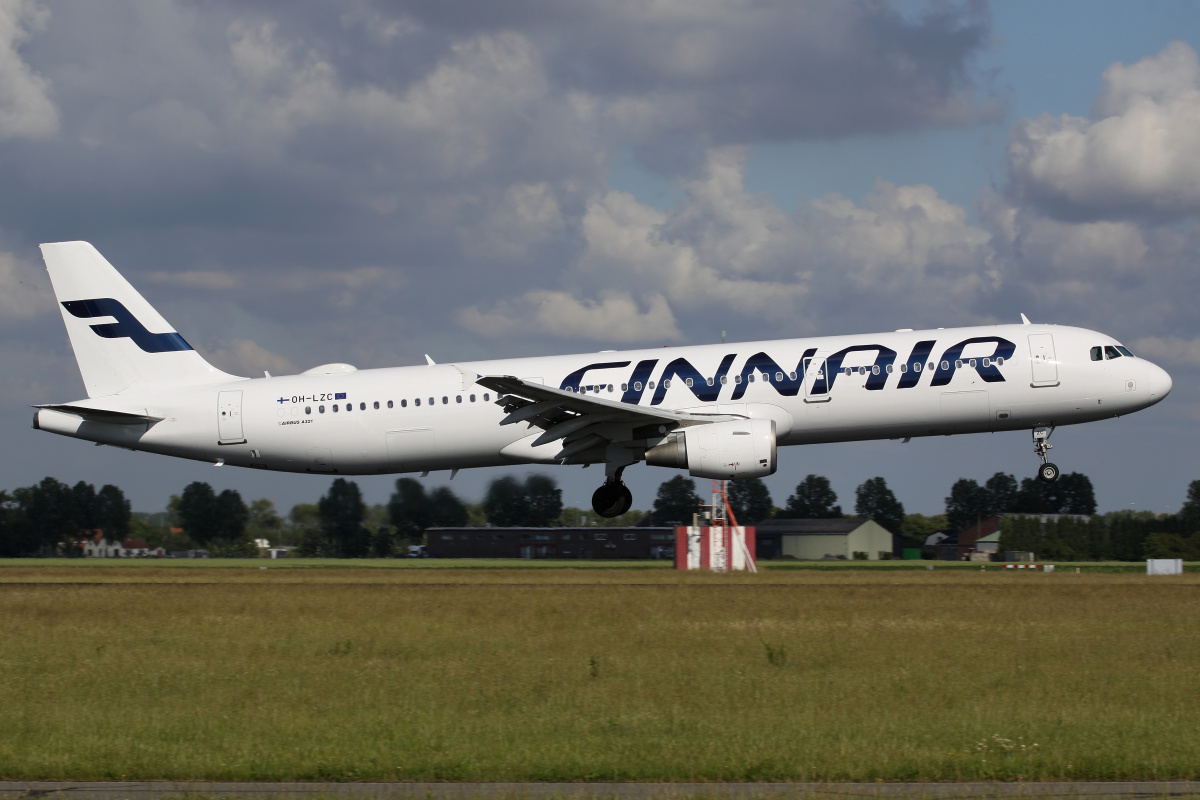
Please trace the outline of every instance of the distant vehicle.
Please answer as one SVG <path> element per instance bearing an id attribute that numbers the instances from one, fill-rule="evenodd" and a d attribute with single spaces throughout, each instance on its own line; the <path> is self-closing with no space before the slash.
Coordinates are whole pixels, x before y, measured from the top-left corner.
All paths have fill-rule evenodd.
<path id="1" fill-rule="evenodd" d="M 767 476 L 777 470 L 777 446 L 1032 429 L 1041 480 L 1056 481 L 1060 471 L 1046 457 L 1053 428 L 1129 414 L 1160 402 L 1173 388 L 1169 374 L 1102 333 L 1074 327 L 1022 324 L 928 330 L 443 364 L 359 370 L 347 364 L 326 364 L 297 375 L 249 379 L 224 373 L 208 364 L 88 242 L 67 242 L 41 246 L 89 399 L 36 406 L 34 428 L 90 441 L 212 463 L 272 470 L 345 475 L 420 472 L 516 464 L 604 464 L 605 480 L 593 495 L 593 508 L 603 517 L 618 517 L 633 504 L 621 473 L 634 463 L 687 470 L 695 477 L 729 479 Z"/>

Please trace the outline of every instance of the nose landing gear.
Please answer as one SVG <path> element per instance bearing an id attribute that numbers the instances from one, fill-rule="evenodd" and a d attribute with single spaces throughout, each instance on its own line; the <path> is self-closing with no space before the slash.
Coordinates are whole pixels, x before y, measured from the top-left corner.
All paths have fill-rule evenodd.
<path id="1" fill-rule="evenodd" d="M 599 516 L 607 518 L 617 517 L 626 512 L 631 508 L 633 500 L 631 492 L 622 481 L 621 477 L 624 467 L 620 467 L 606 479 L 605 483 L 594 492 L 592 499 L 592 505 L 594 510 Z"/>
<path id="2" fill-rule="evenodd" d="M 1032 433 L 1035 452 L 1043 463 L 1038 471 L 1039 479 L 1047 483 L 1053 483 L 1058 479 L 1060 472 L 1056 465 L 1048 461 L 1047 453 L 1053 446 L 1048 441 L 1055 427 L 1051 426 L 1047 428 L 1035 428 Z"/>

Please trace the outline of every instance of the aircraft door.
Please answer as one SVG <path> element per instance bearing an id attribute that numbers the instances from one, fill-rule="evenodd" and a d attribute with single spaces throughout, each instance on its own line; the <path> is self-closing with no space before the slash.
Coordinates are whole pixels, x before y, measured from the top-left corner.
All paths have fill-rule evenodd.
<path id="1" fill-rule="evenodd" d="M 231 444 L 244 443 L 241 406 L 243 393 L 239 391 L 219 392 L 218 405 L 218 427 L 220 444 Z"/>
<path id="2" fill-rule="evenodd" d="M 1055 386 L 1059 384 L 1053 338 L 1052 334 L 1043 333 L 1028 335 L 1030 352 L 1033 386 Z"/>
<path id="3" fill-rule="evenodd" d="M 830 400 L 828 374 L 828 370 L 825 358 L 821 357 L 805 358 L 803 363 L 804 373 L 804 381 L 805 403 L 826 402 Z"/>

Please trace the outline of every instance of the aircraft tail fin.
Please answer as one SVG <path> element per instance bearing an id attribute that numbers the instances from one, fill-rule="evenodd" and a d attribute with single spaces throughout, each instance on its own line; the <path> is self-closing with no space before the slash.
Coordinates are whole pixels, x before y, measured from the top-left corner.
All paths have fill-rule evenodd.
<path id="1" fill-rule="evenodd" d="M 134 388 L 198 385 L 237 379 L 209 365 L 117 271 L 89 242 L 42 243 L 41 249 L 86 389 L 89 397 L 112 395 Z"/>

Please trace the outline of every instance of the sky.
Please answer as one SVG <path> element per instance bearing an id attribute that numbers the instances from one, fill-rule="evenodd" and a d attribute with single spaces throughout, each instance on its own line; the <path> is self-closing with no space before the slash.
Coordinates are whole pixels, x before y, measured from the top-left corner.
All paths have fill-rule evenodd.
<path id="1" fill-rule="evenodd" d="M 211 363 L 236 375 L 289 374 L 334 361 L 365 368 L 452 361 L 745 340 L 1032 320 L 1101 329 L 1170 371 L 1176 387 L 1165 403 L 1126 418 L 1058 429 L 1053 461 L 1092 478 L 1100 509 L 1177 510 L 1200 471 L 1200 317 L 1200 5 L 1193 2 L 889 2 L 837 0 L 647 0 L 643 2 L 237 2 L 0 0 L 0 448 L 0 489 L 29 485 L 45 477 L 121 486 L 138 511 L 159 511 L 192 480 L 273 500 L 281 510 L 320 498 L 330 478 L 239 470 L 102 447 L 31 430 L 32 404 L 76 400 L 85 394 L 37 247 L 40 242 L 90 240 Z M 861 482 L 882 475 L 910 513 L 937 514 L 958 477 L 1032 476 L 1038 463 L 1027 433 L 1012 433 L 785 448 L 768 485 L 778 506 L 809 472 L 828 476 L 847 510 Z M 539 467 L 560 479 L 566 504 L 585 507 L 603 475 L 596 469 Z M 624 476 L 643 510 L 672 471 L 635 465 Z M 468 501 L 480 500 L 490 479 L 531 467 L 463 471 L 449 485 Z M 368 502 L 386 502 L 395 477 L 358 478 Z"/>

